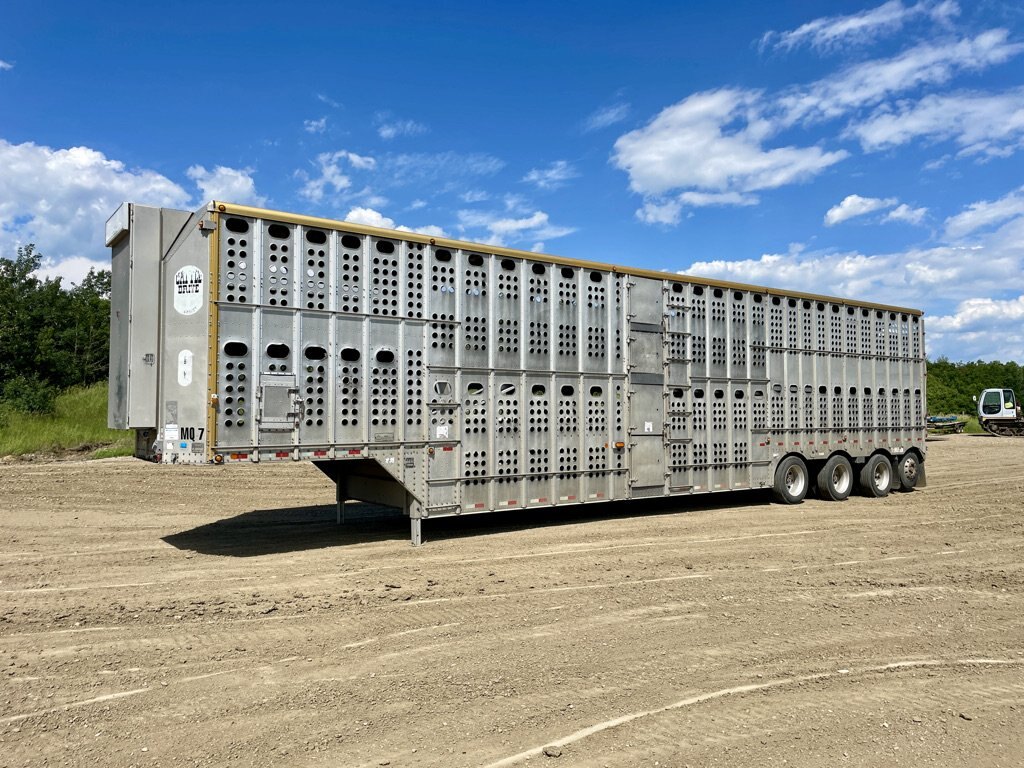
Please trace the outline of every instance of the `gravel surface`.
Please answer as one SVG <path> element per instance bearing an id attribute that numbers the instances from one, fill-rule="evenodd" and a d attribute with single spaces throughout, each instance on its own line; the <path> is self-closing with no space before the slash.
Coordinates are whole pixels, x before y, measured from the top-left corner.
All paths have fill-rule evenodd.
<path id="1" fill-rule="evenodd" d="M 928 488 L 882 498 L 776 506 L 759 493 L 426 521 L 424 548 L 411 548 L 405 519 L 366 516 L 335 526 L 332 485 L 310 464 L 211 468 L 158 466 L 130 459 L 4 465 L 0 475 L 0 766 L 488 766 L 1021 765 L 1024 738 L 1024 440 L 957 435 L 929 442 Z"/>

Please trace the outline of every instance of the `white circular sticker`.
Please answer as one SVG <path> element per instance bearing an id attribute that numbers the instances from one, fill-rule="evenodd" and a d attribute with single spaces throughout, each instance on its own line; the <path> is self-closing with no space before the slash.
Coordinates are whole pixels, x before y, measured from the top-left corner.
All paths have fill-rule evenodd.
<path id="1" fill-rule="evenodd" d="M 174 297 L 173 302 L 175 310 L 182 315 L 193 315 L 203 307 L 203 273 L 197 266 L 189 265 L 183 267 L 176 272 L 174 279 Z"/>

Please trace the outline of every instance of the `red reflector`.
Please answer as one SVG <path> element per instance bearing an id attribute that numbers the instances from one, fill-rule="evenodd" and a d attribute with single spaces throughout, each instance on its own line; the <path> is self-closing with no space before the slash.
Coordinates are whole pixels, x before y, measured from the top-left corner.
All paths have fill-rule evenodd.
<path id="1" fill-rule="evenodd" d="M 289 452 L 285 451 L 279 451 L 275 453 L 275 456 L 279 458 L 286 458 L 289 456 Z"/>
<path id="2" fill-rule="evenodd" d="M 454 450 L 452 446 L 443 446 L 442 451 L 446 452 L 450 452 Z"/>
<path id="3" fill-rule="evenodd" d="M 548 499 L 546 497 L 542 497 L 538 499 L 539 504 L 540 503 L 544 503 L 547 502 Z"/>
<path id="4" fill-rule="evenodd" d="M 507 504 L 512 505 L 516 504 L 519 502 L 515 499 L 511 499 L 513 500 L 508 500 Z"/>
<path id="5" fill-rule="evenodd" d="M 236 460 L 244 459 L 248 458 L 248 453 L 232 453 L 229 458 Z"/>
<path id="6" fill-rule="evenodd" d="M 360 455 L 361 453 L 361 449 L 350 449 L 348 452 L 349 455 Z"/>
<path id="7" fill-rule="evenodd" d="M 578 498 L 574 495 L 571 495 L 566 498 L 569 500 L 575 500 Z"/>
<path id="8" fill-rule="evenodd" d="M 322 457 L 327 455 L 327 451 L 315 451 L 314 450 L 313 455 L 317 457 Z"/>

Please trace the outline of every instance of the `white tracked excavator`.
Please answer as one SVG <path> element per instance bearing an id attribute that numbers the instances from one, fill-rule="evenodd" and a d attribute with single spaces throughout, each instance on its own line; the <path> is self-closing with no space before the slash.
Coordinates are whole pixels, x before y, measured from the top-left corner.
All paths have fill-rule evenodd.
<path id="1" fill-rule="evenodd" d="M 1024 437 L 1024 418 L 1021 407 L 1013 389 L 992 388 L 984 390 L 975 400 L 978 405 L 978 416 L 981 427 L 991 433 L 999 436 Z"/>

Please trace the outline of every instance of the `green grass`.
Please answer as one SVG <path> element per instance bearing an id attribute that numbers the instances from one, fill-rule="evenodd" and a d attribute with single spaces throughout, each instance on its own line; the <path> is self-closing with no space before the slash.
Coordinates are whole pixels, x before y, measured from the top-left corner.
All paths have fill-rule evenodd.
<path id="1" fill-rule="evenodd" d="M 8 410 L 0 411 L 0 456 L 40 453 L 47 454 L 81 453 L 83 457 L 96 458 L 131 455 L 134 449 L 134 437 L 131 431 L 111 430 L 107 428 L 107 385 L 103 383 L 69 390 L 57 397 L 54 414 L 48 415 L 25 414 Z"/>

